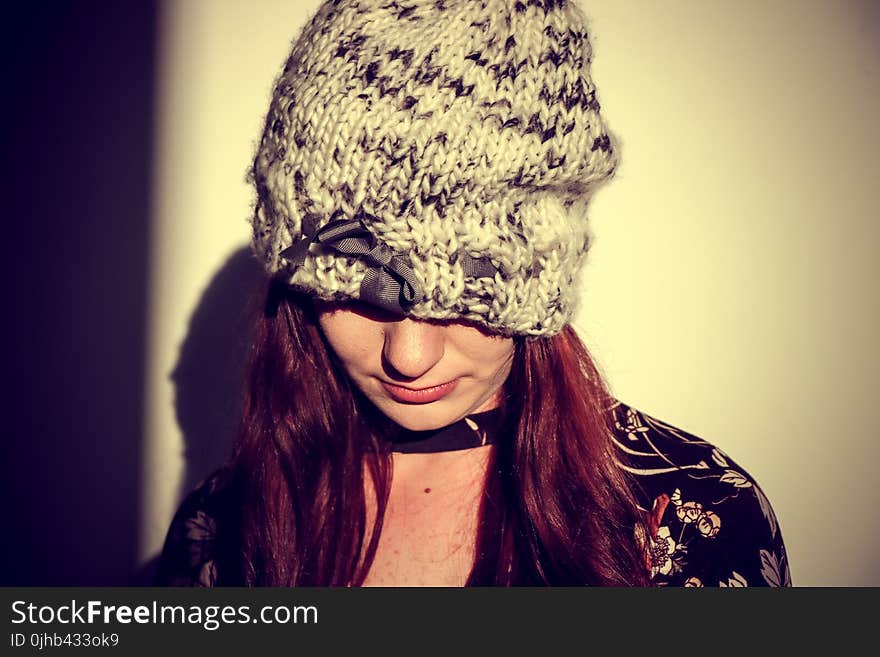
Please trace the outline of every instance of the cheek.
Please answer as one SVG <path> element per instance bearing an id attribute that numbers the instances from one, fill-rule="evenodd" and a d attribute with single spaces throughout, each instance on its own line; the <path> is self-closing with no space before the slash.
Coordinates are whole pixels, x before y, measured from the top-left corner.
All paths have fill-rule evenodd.
<path id="1" fill-rule="evenodd" d="M 383 336 L 371 323 L 353 314 L 334 313 L 319 317 L 319 323 L 329 344 L 350 374 L 362 369 L 370 367 L 372 360 L 380 353 L 383 342 Z"/>
<path id="2" fill-rule="evenodd" d="M 514 349 L 513 343 L 512 342 L 499 347 L 496 358 L 497 367 L 496 372 L 502 373 L 505 379 L 509 373 L 513 363 Z"/>
<path id="3" fill-rule="evenodd" d="M 507 338 L 493 338 L 476 331 L 467 335 L 462 346 L 462 352 L 487 375 L 492 375 L 511 366 L 514 349 L 513 339 Z"/>

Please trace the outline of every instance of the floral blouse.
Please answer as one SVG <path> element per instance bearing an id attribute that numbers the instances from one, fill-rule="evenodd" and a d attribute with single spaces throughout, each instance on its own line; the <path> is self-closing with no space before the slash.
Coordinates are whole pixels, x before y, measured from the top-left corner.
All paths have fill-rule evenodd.
<path id="1" fill-rule="evenodd" d="M 608 411 L 620 465 L 632 476 L 633 486 L 645 517 L 648 536 L 638 536 L 646 549 L 646 566 L 654 586 L 705 587 L 791 586 L 788 560 L 779 524 L 767 497 L 751 476 L 717 447 L 697 437 L 643 413 L 618 401 Z M 218 564 L 236 559 L 230 548 L 236 541 L 224 536 L 224 529 L 236 526 L 237 505 L 230 492 L 221 485 L 218 470 L 186 497 L 173 518 L 159 562 L 156 584 L 175 586 L 209 586 L 238 583 L 218 580 Z M 442 431 L 454 431 L 453 442 L 475 436 L 473 445 L 485 444 L 498 416 L 491 411 L 472 415 Z"/>
<path id="2" fill-rule="evenodd" d="M 792 586 L 787 556 L 778 521 L 767 497 L 751 476 L 720 449 L 699 438 L 619 402 L 611 408 L 615 441 L 624 468 L 633 475 L 646 517 L 650 541 L 648 564 L 653 583 L 658 586 L 702 587 Z"/>

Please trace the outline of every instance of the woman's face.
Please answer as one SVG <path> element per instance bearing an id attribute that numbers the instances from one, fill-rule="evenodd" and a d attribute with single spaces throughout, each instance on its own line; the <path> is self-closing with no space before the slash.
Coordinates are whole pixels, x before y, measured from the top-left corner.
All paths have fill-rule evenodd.
<path id="1" fill-rule="evenodd" d="M 501 388 L 510 371 L 514 348 L 514 339 L 493 334 L 470 322 L 421 320 L 395 315 L 358 301 L 332 303 L 315 300 L 315 307 L 322 330 L 352 380 L 374 405 L 396 423 L 410 430 L 429 430 L 448 425 L 470 414 L 494 408 L 499 404 Z"/>

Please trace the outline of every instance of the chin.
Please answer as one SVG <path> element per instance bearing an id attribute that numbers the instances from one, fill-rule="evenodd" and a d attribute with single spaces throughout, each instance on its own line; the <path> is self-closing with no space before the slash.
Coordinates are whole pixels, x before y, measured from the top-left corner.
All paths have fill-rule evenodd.
<path id="1" fill-rule="evenodd" d="M 392 400 L 377 406 L 380 411 L 403 428 L 413 431 L 426 431 L 438 429 L 451 424 L 465 415 L 465 408 L 460 413 L 455 406 L 441 404 L 443 400 L 428 404 L 416 405 L 409 405 L 396 402 Z"/>

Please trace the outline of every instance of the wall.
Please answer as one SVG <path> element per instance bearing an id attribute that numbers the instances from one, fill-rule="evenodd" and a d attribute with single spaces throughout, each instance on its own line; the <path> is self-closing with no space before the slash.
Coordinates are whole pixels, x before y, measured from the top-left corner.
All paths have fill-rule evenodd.
<path id="1" fill-rule="evenodd" d="M 880 585 L 880 513 L 872 475 L 880 454 L 872 411 L 877 401 L 876 290 L 877 210 L 867 202 L 878 177 L 880 24 L 876 2 L 817 0 L 765 2 L 585 0 L 595 53 L 594 76 L 609 124 L 623 143 L 623 161 L 616 179 L 596 197 L 590 213 L 595 239 L 583 280 L 584 298 L 575 322 L 619 398 L 719 445 L 757 478 L 774 504 L 788 546 L 794 582 L 800 585 Z M 243 340 L 242 310 L 257 272 L 246 254 L 251 196 L 244 179 L 277 73 L 294 34 L 318 2 L 218 1 L 131 5 L 129 9 L 29 4 L 3 65 L 14 119 L 3 122 L 9 235 L 6 280 L 13 281 L 7 324 L 10 431 L 4 443 L 4 484 L 12 539 L 5 542 L 3 583 L 117 583 L 145 575 L 182 493 L 219 463 L 229 445 Z"/>

